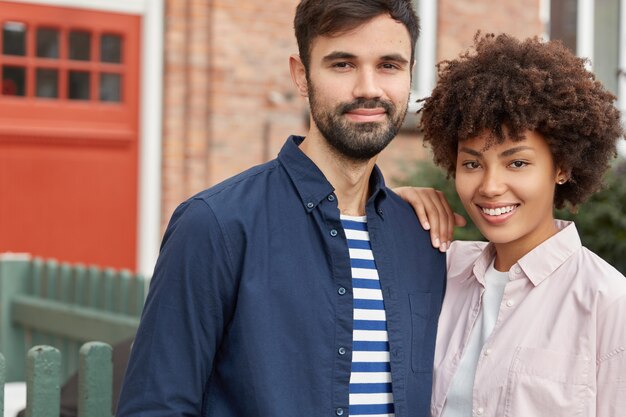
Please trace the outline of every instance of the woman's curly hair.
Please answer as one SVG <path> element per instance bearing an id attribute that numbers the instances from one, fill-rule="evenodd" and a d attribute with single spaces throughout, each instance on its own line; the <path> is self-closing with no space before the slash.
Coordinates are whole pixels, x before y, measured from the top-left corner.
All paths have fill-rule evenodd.
<path id="1" fill-rule="evenodd" d="M 486 131 L 491 133 L 487 146 L 503 142 L 507 137 L 515 141 L 522 140 L 526 130 L 536 131 L 544 137 L 550 147 L 556 166 L 570 173 L 569 181 L 555 189 L 554 204 L 559 209 L 568 202 L 573 206 L 578 205 L 601 187 L 603 174 L 616 154 L 617 141 L 625 134 L 620 123 L 620 115 L 614 104 L 616 97 L 605 89 L 585 67 L 586 60 L 577 58 L 559 41 L 543 42 L 535 37 L 521 42 L 510 35 L 477 34 L 474 40 L 474 52 L 468 51 L 455 60 L 444 61 L 438 64 L 439 80 L 430 97 L 424 99 L 420 127 L 424 134 L 424 142 L 433 148 L 435 162 L 454 176 L 459 142 L 479 135 Z"/>

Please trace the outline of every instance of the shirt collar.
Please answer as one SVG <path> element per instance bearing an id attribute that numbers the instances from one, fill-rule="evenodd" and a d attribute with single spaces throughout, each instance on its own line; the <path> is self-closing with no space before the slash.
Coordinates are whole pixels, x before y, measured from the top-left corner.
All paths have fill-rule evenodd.
<path id="1" fill-rule="evenodd" d="M 289 137 L 279 153 L 278 160 L 287 172 L 298 192 L 305 209 L 310 212 L 324 199 L 334 192 L 334 188 L 328 181 L 322 172 L 309 157 L 300 150 L 299 145 L 304 141 L 305 137 L 293 135 Z M 375 166 L 370 177 L 370 188 L 372 191 L 370 200 L 374 199 L 377 210 L 379 204 L 386 196 L 387 192 L 382 174 L 377 166 Z"/>
<path id="2" fill-rule="evenodd" d="M 540 284 L 546 279 L 570 257 L 582 247 L 580 238 L 574 223 L 569 221 L 555 220 L 555 224 L 559 231 L 554 235 L 539 245 L 523 257 L 510 269 L 509 274 L 511 279 L 526 277 L 536 286 Z M 474 263 L 472 271 L 474 276 L 480 283 L 484 285 L 484 277 L 486 271 L 496 254 L 494 245 L 489 243 Z"/>

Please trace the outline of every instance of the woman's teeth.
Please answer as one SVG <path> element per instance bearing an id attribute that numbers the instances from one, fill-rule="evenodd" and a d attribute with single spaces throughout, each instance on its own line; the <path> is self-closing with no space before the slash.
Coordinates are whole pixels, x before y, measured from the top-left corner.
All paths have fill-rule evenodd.
<path id="1" fill-rule="evenodd" d="M 496 208 L 485 208 L 481 207 L 482 210 L 484 214 L 486 214 L 490 216 L 497 216 L 508 213 L 515 209 L 517 207 L 514 205 L 510 206 L 508 206 Z"/>

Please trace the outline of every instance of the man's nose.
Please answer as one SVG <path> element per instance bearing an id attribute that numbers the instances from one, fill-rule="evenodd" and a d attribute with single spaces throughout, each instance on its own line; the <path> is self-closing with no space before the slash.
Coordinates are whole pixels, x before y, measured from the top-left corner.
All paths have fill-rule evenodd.
<path id="1" fill-rule="evenodd" d="M 379 84 L 377 77 L 376 71 L 373 69 L 366 69 L 364 68 L 359 70 L 354 88 L 353 95 L 357 98 L 377 98 L 383 96 L 383 91 Z"/>

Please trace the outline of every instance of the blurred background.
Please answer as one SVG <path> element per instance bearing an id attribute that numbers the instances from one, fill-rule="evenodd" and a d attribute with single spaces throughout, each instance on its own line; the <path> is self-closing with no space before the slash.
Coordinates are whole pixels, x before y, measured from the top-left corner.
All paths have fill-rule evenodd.
<path id="1" fill-rule="evenodd" d="M 21 0 L 0 3 L 0 252 L 21 252 L 62 261 L 128 269 L 151 275 L 162 233 L 174 208 L 187 197 L 251 166 L 273 159 L 289 134 L 305 134 L 308 120 L 306 105 L 293 88 L 288 69 L 288 56 L 297 52 L 292 22 L 297 0 Z M 427 96 L 435 84 L 435 63 L 455 56 L 470 46 L 476 31 L 559 39 L 588 62 L 599 78 L 619 99 L 620 109 L 626 110 L 626 0 L 413 0 L 422 25 L 413 80 L 413 99 Z M 626 273 L 626 209 L 625 162 L 618 160 L 607 179 L 608 188 L 574 214 L 559 212 L 559 216 L 576 217 L 585 244 Z M 433 165 L 415 127 L 418 119 L 410 114 L 401 133 L 378 160 L 390 183 L 434 186 L 445 190 L 461 212 L 451 185 Z M 458 232 L 458 237 L 480 238 L 471 225 Z"/>

